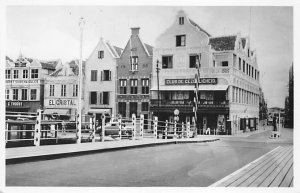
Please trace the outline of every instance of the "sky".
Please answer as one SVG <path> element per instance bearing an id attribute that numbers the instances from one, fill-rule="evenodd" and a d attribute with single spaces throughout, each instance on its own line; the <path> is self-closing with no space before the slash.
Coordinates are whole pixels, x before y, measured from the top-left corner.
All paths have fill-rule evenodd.
<path id="1" fill-rule="evenodd" d="M 250 36 L 250 45 L 257 53 L 257 59 L 260 72 L 260 82 L 269 107 L 284 107 L 284 100 L 288 93 L 288 71 L 293 62 L 293 7 L 272 7 L 268 6 L 248 7 L 245 6 L 241 7 L 228 6 L 224 7 L 184 6 L 7 6 L 6 11 L 6 55 L 15 60 L 21 52 L 24 56 L 43 60 L 60 59 L 65 62 L 79 57 L 79 52 L 80 32 L 78 23 L 80 18 L 83 16 L 86 22 L 84 29 L 83 48 L 83 59 L 88 58 L 101 37 L 118 47 L 124 48 L 130 36 L 130 27 L 140 27 L 140 34 L 142 41 L 155 47 L 154 43 L 157 37 L 165 31 L 173 22 L 178 11 L 183 9 L 189 17 L 209 33 L 213 36 L 232 35 L 236 34 L 240 32 L 242 36 Z"/>

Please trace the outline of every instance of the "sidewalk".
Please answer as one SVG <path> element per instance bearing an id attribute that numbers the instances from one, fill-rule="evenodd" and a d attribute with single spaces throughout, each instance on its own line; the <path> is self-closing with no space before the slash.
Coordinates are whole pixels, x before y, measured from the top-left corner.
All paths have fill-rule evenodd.
<path id="1" fill-rule="evenodd" d="M 38 146 L 39 147 L 33 146 L 28 147 L 8 148 L 6 150 L 6 164 L 22 162 L 30 161 L 34 161 L 44 159 L 53 159 L 73 155 L 80 155 L 90 153 L 102 152 L 107 151 L 113 151 L 123 149 L 144 147 L 151 146 L 168 144 L 187 143 L 195 143 L 212 142 L 220 139 L 216 136 L 200 136 L 196 138 L 170 139 L 153 139 L 131 140 L 114 141 L 89 143 L 73 144 L 52 145 Z"/>

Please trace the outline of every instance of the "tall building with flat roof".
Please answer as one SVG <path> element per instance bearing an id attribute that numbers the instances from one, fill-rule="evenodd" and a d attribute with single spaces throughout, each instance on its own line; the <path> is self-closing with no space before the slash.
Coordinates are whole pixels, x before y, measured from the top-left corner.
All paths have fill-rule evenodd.
<path id="1" fill-rule="evenodd" d="M 221 133 L 231 134 L 238 133 L 248 129 L 254 129 L 256 128 L 259 111 L 259 73 L 255 51 L 250 49 L 250 45 L 249 38 L 243 38 L 240 34 L 218 37 L 214 37 L 193 21 L 182 11 L 179 11 L 174 21 L 166 31 L 157 38 L 155 47 L 153 53 L 153 66 L 152 71 L 156 72 L 156 65 L 158 60 L 159 74 L 157 79 L 157 73 L 153 73 L 151 87 L 151 93 L 152 97 L 150 111 L 162 121 L 168 120 L 174 122 L 174 109 L 179 109 L 179 122 L 191 121 L 195 114 L 193 111 L 193 105 L 195 94 L 195 78 L 197 62 L 200 63 L 200 74 L 198 90 L 197 117 L 198 133 L 205 131 L 208 127 L 211 129 L 218 129 Z"/>

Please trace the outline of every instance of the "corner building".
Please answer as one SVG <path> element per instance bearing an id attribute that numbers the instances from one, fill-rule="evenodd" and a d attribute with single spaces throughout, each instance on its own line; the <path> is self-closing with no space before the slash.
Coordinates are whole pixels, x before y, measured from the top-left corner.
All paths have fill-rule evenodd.
<path id="1" fill-rule="evenodd" d="M 134 113 L 139 117 L 142 113 L 147 120 L 149 117 L 150 95 L 150 87 L 152 67 L 152 55 L 153 47 L 149 45 L 144 43 L 141 39 L 139 33 L 140 27 L 131 28 L 131 35 L 129 40 L 126 46 L 119 59 L 117 59 L 117 75 L 118 79 L 117 86 L 117 105 L 118 113 L 124 117 L 131 117 Z"/>
<path id="2" fill-rule="evenodd" d="M 198 91 L 198 99 L 197 120 L 198 134 L 202 134 L 208 127 L 211 129 L 219 129 L 224 134 L 233 134 L 256 128 L 259 111 L 259 73 L 256 58 L 255 51 L 250 50 L 249 38 L 242 38 L 240 34 L 229 36 L 217 37 L 213 37 L 196 23 L 189 18 L 183 11 L 179 11 L 173 24 L 162 34 L 157 38 L 155 48 L 153 52 L 153 71 L 155 71 L 157 60 L 159 69 L 159 76 L 157 79 L 157 73 L 153 73 L 151 92 L 152 97 L 151 101 L 150 110 L 162 121 L 168 120 L 174 122 L 174 109 L 179 109 L 179 122 L 192 121 L 192 117 L 196 115 L 193 111 L 193 103 L 195 95 L 195 74 L 197 73 L 196 62 L 200 61 L 200 75 Z"/>

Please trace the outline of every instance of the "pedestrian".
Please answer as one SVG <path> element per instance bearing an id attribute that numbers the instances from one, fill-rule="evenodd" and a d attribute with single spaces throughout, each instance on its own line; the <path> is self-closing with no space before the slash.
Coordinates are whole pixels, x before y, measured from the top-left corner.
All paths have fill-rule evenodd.
<path id="1" fill-rule="evenodd" d="M 277 126 L 276 125 L 277 123 L 277 119 L 275 115 L 273 118 L 273 131 L 277 131 Z"/>
<path id="2" fill-rule="evenodd" d="M 205 134 L 208 135 L 210 135 L 210 127 L 207 127 L 206 132 Z"/>

